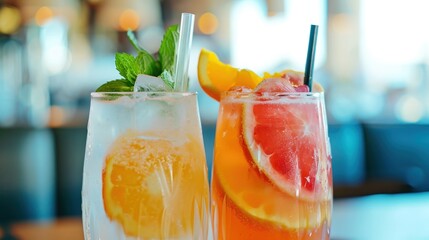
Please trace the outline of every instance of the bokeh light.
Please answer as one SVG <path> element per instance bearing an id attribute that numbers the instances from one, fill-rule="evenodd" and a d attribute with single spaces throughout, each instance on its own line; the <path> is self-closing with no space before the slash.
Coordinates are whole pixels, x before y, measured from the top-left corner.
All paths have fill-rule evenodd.
<path id="1" fill-rule="evenodd" d="M 135 30 L 139 27 L 140 19 L 136 11 L 130 9 L 126 9 L 128 10 L 123 11 L 120 16 L 119 19 L 119 26 L 121 30 L 126 31 L 130 29 L 131 30 Z"/>
<path id="2" fill-rule="evenodd" d="M 35 18 L 36 24 L 40 26 L 44 24 L 54 16 L 54 14 L 51 8 L 45 6 L 38 9 L 35 15 Z"/>
<path id="3" fill-rule="evenodd" d="M 396 106 L 396 114 L 399 119 L 405 122 L 415 123 L 421 120 L 424 114 L 424 106 L 422 102 L 416 97 L 412 95 L 403 95 L 399 100 Z"/>
<path id="4" fill-rule="evenodd" d="M 198 27 L 200 31 L 204 34 L 209 35 L 215 33 L 218 28 L 218 21 L 217 17 L 213 13 L 207 12 L 203 14 L 202 14 L 199 19 L 198 22 Z"/>
<path id="5" fill-rule="evenodd" d="M 52 127 L 58 127 L 63 125 L 66 121 L 66 112 L 63 107 L 57 106 L 52 106 L 50 107 L 49 126 Z"/>
<path id="6" fill-rule="evenodd" d="M 43 25 L 40 31 L 40 39 L 42 54 L 42 61 L 45 65 L 46 69 L 49 73 L 53 75 L 58 74 L 64 71 L 69 67 L 71 59 L 70 60 L 71 54 L 68 48 L 68 28 L 67 24 L 63 21 L 59 19 L 52 19 Z"/>
<path id="7" fill-rule="evenodd" d="M 21 19 L 20 11 L 16 8 L 11 6 L 6 6 L 1 8 L 0 9 L 0 33 L 9 34 L 14 33 L 18 29 L 20 25 Z"/>

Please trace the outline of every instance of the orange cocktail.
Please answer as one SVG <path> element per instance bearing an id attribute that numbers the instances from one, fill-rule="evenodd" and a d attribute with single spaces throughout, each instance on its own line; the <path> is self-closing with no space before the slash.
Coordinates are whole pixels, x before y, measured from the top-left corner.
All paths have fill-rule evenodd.
<path id="1" fill-rule="evenodd" d="M 199 239 L 204 240 L 208 238 L 210 229 L 209 187 L 201 127 L 195 93 L 151 92 L 123 92 L 119 93 L 92 93 L 83 179 L 82 200 L 83 220 L 85 239 L 117 240 L 126 239 Z"/>
<path id="2" fill-rule="evenodd" d="M 303 85 L 303 73 L 290 70 L 272 74 L 266 73 L 261 77 L 249 70 L 235 68 L 221 62 L 213 52 L 202 50 L 200 55 L 198 72 L 200 85 L 206 93 L 221 103 L 217 122 L 212 179 L 212 218 L 215 239 L 229 240 L 244 239 L 248 240 L 277 239 L 329 239 L 332 203 L 332 181 L 330 147 L 328 138 L 323 89 L 318 83 L 312 84 L 314 92 L 309 92 L 308 86 Z"/>
<path id="3" fill-rule="evenodd" d="M 211 235 L 208 176 L 196 93 L 188 91 L 188 65 L 193 29 L 194 14 L 183 13 L 180 26 L 174 25 L 167 28 L 156 55 L 142 48 L 131 30 L 127 31 L 127 36 L 137 55 L 125 53 L 115 53 L 115 65 L 121 78 L 108 81 L 97 88 L 91 95 L 91 101 L 82 188 L 82 216 L 85 239 L 122 240 L 164 239 L 185 240 L 190 239 L 207 240 Z"/>

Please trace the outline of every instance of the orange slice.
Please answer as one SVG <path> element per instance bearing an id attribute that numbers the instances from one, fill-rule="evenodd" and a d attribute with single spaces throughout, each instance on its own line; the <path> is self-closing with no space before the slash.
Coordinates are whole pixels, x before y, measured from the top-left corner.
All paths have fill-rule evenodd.
<path id="1" fill-rule="evenodd" d="M 206 186 L 204 170 L 204 154 L 202 150 L 202 146 L 191 138 L 185 139 L 180 143 L 167 138 L 175 135 L 174 133 L 161 137 L 157 134 L 132 132 L 130 131 L 121 136 L 115 141 L 106 158 L 102 178 L 102 188 L 104 208 L 107 216 L 121 225 L 127 236 L 136 237 L 143 239 L 179 238 L 185 236 L 192 230 L 196 216 L 203 217 L 202 210 L 195 212 L 204 200 L 204 196 L 208 195 L 208 190 Z"/>
<path id="2" fill-rule="evenodd" d="M 232 201 L 230 208 L 238 207 L 237 210 L 243 214 L 237 217 L 246 222 L 256 221 L 253 227 L 259 227 L 259 225 L 274 225 L 280 230 L 313 228 L 318 226 L 324 221 L 329 219 L 330 207 L 330 201 L 311 202 L 296 198 L 292 195 L 286 194 L 260 177 L 258 172 L 249 170 L 244 177 L 237 177 L 236 167 L 242 167 L 247 168 L 248 164 L 244 161 L 235 164 L 242 164 L 242 166 L 219 166 L 224 172 L 218 171 L 215 181 L 218 180 L 222 190 L 225 192 L 226 196 L 222 204 L 229 204 L 224 202 L 227 201 Z"/>
<path id="3" fill-rule="evenodd" d="M 321 118 L 319 106 L 316 102 L 297 100 L 287 102 L 269 99 L 268 95 L 264 95 L 264 101 L 252 104 L 248 103 L 244 105 L 243 122 L 243 135 L 246 148 L 249 152 L 254 163 L 261 172 L 275 185 L 285 192 L 310 201 L 330 198 L 330 164 L 326 149 L 323 123 Z M 264 89 L 293 89 L 293 87 L 287 87 L 286 82 L 279 78 L 272 81 L 265 81 L 255 90 Z"/>
<path id="4" fill-rule="evenodd" d="M 230 88 L 238 86 L 246 87 L 252 89 L 254 89 L 263 79 L 251 70 L 234 68 L 233 66 L 221 62 L 215 53 L 206 49 L 202 49 L 199 56 L 198 65 L 198 78 L 200 85 L 206 94 L 218 101 L 220 101 L 221 93 L 229 90 Z"/>

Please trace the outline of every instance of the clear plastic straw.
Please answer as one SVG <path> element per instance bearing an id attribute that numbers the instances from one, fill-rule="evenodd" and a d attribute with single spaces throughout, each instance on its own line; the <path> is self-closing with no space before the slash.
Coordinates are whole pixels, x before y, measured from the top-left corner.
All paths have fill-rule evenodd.
<path id="1" fill-rule="evenodd" d="M 176 49 L 175 62 L 175 92 L 184 92 L 188 91 L 188 73 L 190 53 L 192 42 L 194 23 L 194 14 L 188 13 L 182 13 L 181 17 L 181 21 L 179 29 L 180 30 L 179 35 L 178 45 Z"/>

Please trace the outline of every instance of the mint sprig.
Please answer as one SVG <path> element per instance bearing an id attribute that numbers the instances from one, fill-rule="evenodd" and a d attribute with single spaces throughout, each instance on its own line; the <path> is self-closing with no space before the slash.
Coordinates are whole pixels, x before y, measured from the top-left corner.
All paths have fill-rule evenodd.
<path id="1" fill-rule="evenodd" d="M 137 52 L 137 56 L 133 56 L 132 54 L 124 53 L 116 53 L 115 58 L 115 62 L 116 68 L 123 79 L 119 79 L 107 82 L 95 90 L 98 92 L 115 92 L 134 91 L 134 85 L 139 74 L 144 74 L 161 78 L 170 89 L 174 89 L 175 83 L 173 79 L 174 69 L 174 60 L 177 41 L 179 36 L 178 27 L 176 24 L 168 28 L 165 33 L 159 49 L 158 54 L 152 55 L 140 46 L 135 36 L 132 31 L 128 31 L 127 34 L 129 41 Z"/>
<path id="2" fill-rule="evenodd" d="M 163 70 L 171 71 L 170 72 L 171 74 L 173 71 L 175 54 L 176 44 L 178 41 L 179 36 L 178 27 L 177 25 L 173 25 L 168 28 L 161 43 L 159 51 L 159 57 Z"/>

